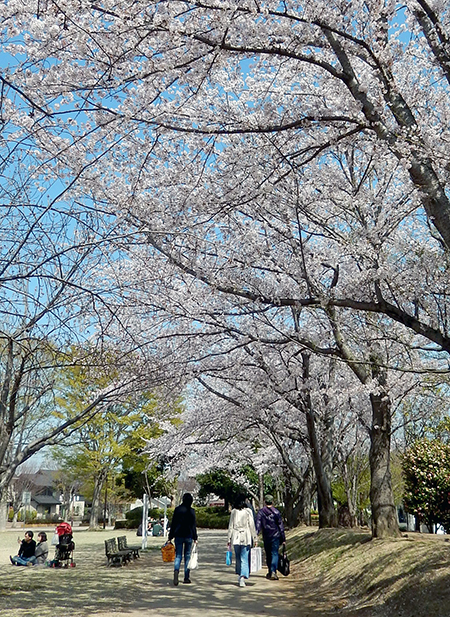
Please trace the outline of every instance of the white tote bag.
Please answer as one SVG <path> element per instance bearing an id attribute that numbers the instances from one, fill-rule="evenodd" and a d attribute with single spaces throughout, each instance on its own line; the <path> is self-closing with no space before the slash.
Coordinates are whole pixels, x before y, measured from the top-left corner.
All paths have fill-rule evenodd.
<path id="1" fill-rule="evenodd" d="M 198 568 L 198 555 L 197 544 L 193 544 L 190 557 L 188 564 L 188 568 L 189 570 L 193 570 Z"/>
<path id="2" fill-rule="evenodd" d="M 252 547 L 250 553 L 250 571 L 251 573 L 259 571 L 262 567 L 262 552 L 261 547 Z"/>

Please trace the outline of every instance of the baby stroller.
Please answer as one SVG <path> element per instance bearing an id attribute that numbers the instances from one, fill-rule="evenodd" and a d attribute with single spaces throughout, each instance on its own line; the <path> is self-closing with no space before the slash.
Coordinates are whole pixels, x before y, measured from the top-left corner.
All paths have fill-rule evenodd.
<path id="1" fill-rule="evenodd" d="M 55 555 L 52 564 L 53 567 L 75 567 L 75 564 L 73 560 L 73 553 L 75 546 L 73 539 L 71 524 L 63 522 L 57 526 L 55 532 L 58 536 L 59 541 L 55 548 Z"/>

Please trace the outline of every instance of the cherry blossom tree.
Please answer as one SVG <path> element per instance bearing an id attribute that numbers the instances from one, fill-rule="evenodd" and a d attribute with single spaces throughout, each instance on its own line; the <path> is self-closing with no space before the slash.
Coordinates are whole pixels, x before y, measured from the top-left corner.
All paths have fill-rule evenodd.
<path id="1" fill-rule="evenodd" d="M 423 0 L 328 2 L 313 0 L 303 7 L 293 2 L 230 0 L 226 2 L 103 2 L 25 3 L 15 0 L 2 7 L 4 46 L 15 60 L 3 78 L 3 105 L 7 124 L 18 145 L 32 138 L 36 160 L 33 168 L 68 180 L 67 196 L 106 209 L 140 232 L 144 247 L 123 268 L 141 293 L 152 280 L 152 294 L 143 304 L 167 329 L 165 350 L 185 352 L 194 337 L 209 341 L 221 328 L 216 315 L 229 314 L 228 329 L 252 340 L 256 332 L 247 319 L 251 314 L 274 333 L 297 344 L 299 353 L 332 353 L 349 364 L 372 402 L 372 446 L 377 445 L 372 478 L 385 478 L 390 442 L 390 393 L 385 389 L 384 357 L 365 349 L 365 340 L 354 341 L 360 357 L 328 322 L 354 324 L 349 314 L 380 315 L 379 324 L 389 323 L 399 337 L 405 329 L 414 334 L 413 346 L 423 348 L 423 355 L 414 354 L 414 370 L 426 359 L 426 370 L 446 370 L 449 345 L 447 284 L 450 213 L 448 197 L 448 6 Z M 389 500 L 390 522 L 380 521 L 380 534 L 395 533 L 389 486 L 380 486 L 377 500 Z M 138 337 L 146 330 L 128 315 Z M 124 285 L 128 302 L 135 291 Z M 184 329 L 190 338 L 174 339 Z M 197 327 L 184 327 L 190 318 Z"/>
<path id="2" fill-rule="evenodd" d="M 319 521 L 322 527 L 336 524 L 331 485 L 336 437 L 335 428 L 341 421 L 340 414 L 331 411 L 336 405 L 336 396 L 323 380 L 309 374 L 309 356 L 296 359 L 298 351 L 297 345 L 272 347 L 258 343 L 239 345 L 235 337 L 227 351 L 223 345 L 225 333 L 221 333 L 221 354 L 213 353 L 198 362 L 194 375 L 201 387 L 198 395 L 190 400 L 181 426 L 171 427 L 170 432 L 149 448 L 154 457 L 165 453 L 171 460 L 173 469 L 185 469 L 190 463 L 211 468 L 227 464 L 234 470 L 245 464 L 250 464 L 262 473 L 266 471 L 273 472 L 276 466 L 283 470 L 286 501 L 292 509 L 297 508 L 297 514 L 290 513 L 290 521 L 310 504 L 311 471 L 314 466 L 319 497 Z M 275 450 L 276 458 L 268 453 Z M 334 389 L 343 388 L 341 382 Z M 302 511 L 303 518 L 310 518 Z M 191 359 L 195 353 L 191 348 Z"/>

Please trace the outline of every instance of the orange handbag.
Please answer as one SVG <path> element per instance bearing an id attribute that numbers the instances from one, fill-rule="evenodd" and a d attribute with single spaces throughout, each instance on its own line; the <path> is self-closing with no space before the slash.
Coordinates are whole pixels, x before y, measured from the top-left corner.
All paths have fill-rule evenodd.
<path id="1" fill-rule="evenodd" d="M 175 547 L 172 542 L 166 542 L 161 548 L 163 562 L 173 562 L 175 559 Z"/>

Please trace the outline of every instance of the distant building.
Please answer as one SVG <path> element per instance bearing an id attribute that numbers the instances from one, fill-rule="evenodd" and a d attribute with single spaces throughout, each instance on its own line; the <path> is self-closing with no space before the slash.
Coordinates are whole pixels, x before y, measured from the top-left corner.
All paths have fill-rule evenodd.
<path id="1" fill-rule="evenodd" d="M 37 514 L 37 519 L 42 518 L 59 517 L 60 514 L 61 504 L 58 498 L 57 498 L 52 495 L 36 495 L 31 497 L 31 507 L 34 508 Z"/>
<path id="2" fill-rule="evenodd" d="M 57 480 L 58 472 L 54 470 L 41 469 L 34 473 L 23 473 L 16 477 L 12 484 L 11 489 L 16 502 L 20 496 L 25 486 L 26 492 L 30 494 L 30 498 L 29 505 L 22 505 L 21 510 L 25 508 L 36 512 L 36 519 L 50 518 L 56 520 L 64 518 L 74 520 L 81 520 L 84 514 L 85 504 L 84 496 L 77 494 L 72 494 L 70 501 L 64 506 L 64 501 L 60 493 Z"/>
<path id="3" fill-rule="evenodd" d="M 219 497 L 212 495 L 211 494 L 207 500 L 207 506 L 214 507 L 225 507 L 225 500 Z"/>

